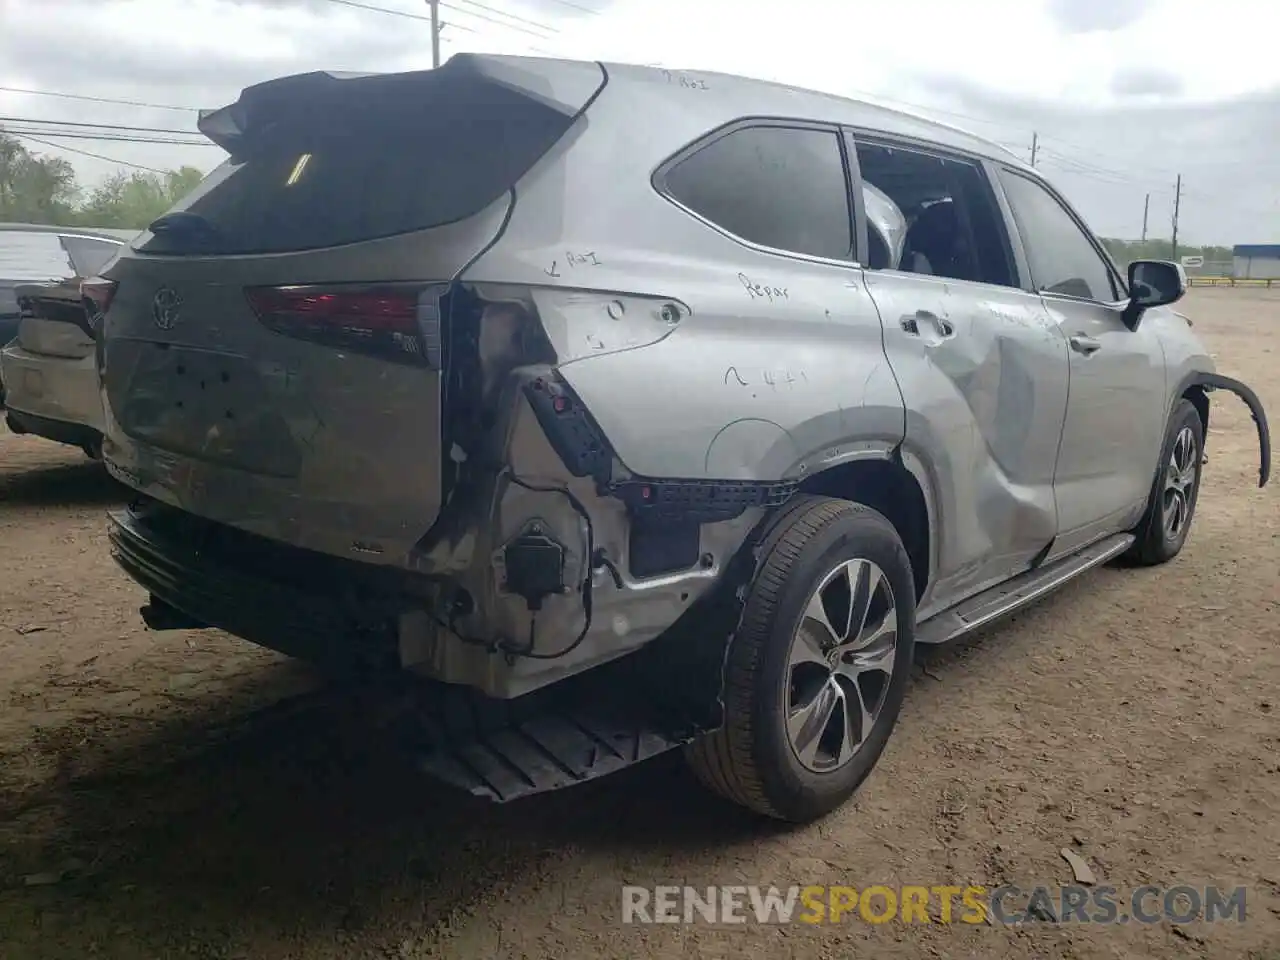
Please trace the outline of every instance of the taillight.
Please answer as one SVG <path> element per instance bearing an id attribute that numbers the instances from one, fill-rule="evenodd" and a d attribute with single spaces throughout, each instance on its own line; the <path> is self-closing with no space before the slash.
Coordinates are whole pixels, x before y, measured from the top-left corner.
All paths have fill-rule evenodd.
<path id="1" fill-rule="evenodd" d="M 249 302 L 261 322 L 269 329 L 279 334 L 398 362 L 438 366 L 439 326 L 438 301 L 443 287 L 397 286 L 345 287 L 288 286 L 247 288 L 245 292 Z"/>
<path id="2" fill-rule="evenodd" d="M 90 319 L 93 326 L 97 325 L 98 319 L 106 314 L 118 287 L 118 282 L 100 277 L 95 277 L 81 281 L 80 286 L 81 296 L 90 308 Z"/>

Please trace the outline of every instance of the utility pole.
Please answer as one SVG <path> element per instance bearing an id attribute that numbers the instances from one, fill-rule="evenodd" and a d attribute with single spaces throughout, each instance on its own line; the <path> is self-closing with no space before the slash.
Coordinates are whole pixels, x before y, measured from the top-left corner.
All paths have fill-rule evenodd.
<path id="1" fill-rule="evenodd" d="M 1175 192 L 1175 199 L 1172 224 L 1172 259 L 1177 262 L 1178 256 L 1178 226 L 1180 207 L 1181 185 L 1181 177 L 1180 173 L 1177 177 Z"/>
<path id="2" fill-rule="evenodd" d="M 1142 232 L 1141 240 L 1144 245 L 1147 239 L 1149 206 L 1150 198 L 1150 193 L 1147 193 L 1144 202 L 1144 208 Z"/>
<path id="3" fill-rule="evenodd" d="M 439 0 L 427 0 L 430 9 L 431 25 L 432 66 L 437 69 L 440 65 L 440 39 L 441 27 L 439 17 Z"/>
<path id="4" fill-rule="evenodd" d="M 1038 148 L 1038 133 L 1033 131 L 1033 136 L 1030 155 L 1030 165 L 1035 168 Z"/>

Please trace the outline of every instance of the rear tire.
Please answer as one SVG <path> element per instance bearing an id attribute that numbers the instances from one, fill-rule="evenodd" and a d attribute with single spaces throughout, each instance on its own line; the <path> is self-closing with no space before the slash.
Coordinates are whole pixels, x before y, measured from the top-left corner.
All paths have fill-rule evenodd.
<path id="1" fill-rule="evenodd" d="M 803 823 L 825 816 L 850 798 L 874 768 L 895 725 L 909 678 L 914 639 L 915 595 L 910 559 L 895 529 L 885 517 L 866 506 L 842 500 L 804 496 L 786 507 L 761 547 L 763 561 L 748 592 L 740 626 L 729 647 L 724 679 L 725 724 L 687 747 L 686 756 L 696 776 L 714 792 L 753 811 L 784 821 Z"/>
<path id="2" fill-rule="evenodd" d="M 1165 563 L 1177 556 L 1185 545 L 1193 519 L 1200 486 L 1204 445 L 1204 430 L 1199 414 L 1191 402 L 1184 398 L 1174 407 L 1162 449 L 1160 463 L 1143 517 L 1133 532 L 1137 539 L 1124 555 L 1124 559 L 1134 565 L 1149 566 Z"/>

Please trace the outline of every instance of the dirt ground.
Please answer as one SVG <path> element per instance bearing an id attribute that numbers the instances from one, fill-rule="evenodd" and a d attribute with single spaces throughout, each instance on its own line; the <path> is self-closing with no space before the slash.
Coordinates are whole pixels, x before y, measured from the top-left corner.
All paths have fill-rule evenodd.
<path id="1" fill-rule="evenodd" d="M 230 958 L 481 957 L 1145 957 L 1280 958 L 1280 513 L 1274 488 L 1258 491 L 1256 434 L 1242 404 L 1215 399 L 1204 487 L 1189 547 L 1175 563 L 1150 571 L 1104 568 L 976 639 L 923 659 L 887 754 L 855 802 L 815 827 L 784 831 L 704 796 L 672 755 L 595 783 L 507 806 L 487 806 L 420 779 L 367 724 L 351 693 L 323 688 L 305 668 L 216 632 L 148 633 L 135 612 L 144 596 L 109 560 L 103 515 L 122 492 L 77 451 L 0 432 L 0 958 Z M 856 919 L 841 926 L 623 926 L 620 884 L 987 884 L 1071 881 L 1064 846 L 1086 858 L 1102 883 L 1248 886 L 1246 923 L 1132 926 L 871 925 Z M 1196 289 L 1185 304 L 1224 370 L 1254 384 L 1280 422 L 1280 293 Z"/>

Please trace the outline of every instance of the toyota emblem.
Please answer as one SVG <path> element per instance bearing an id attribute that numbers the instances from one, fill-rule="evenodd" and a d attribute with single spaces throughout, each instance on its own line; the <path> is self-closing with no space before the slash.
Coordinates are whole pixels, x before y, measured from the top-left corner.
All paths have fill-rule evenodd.
<path id="1" fill-rule="evenodd" d="M 182 305 L 182 299 L 176 291 L 167 287 L 162 287 L 155 293 L 152 303 L 152 317 L 155 324 L 159 329 L 167 331 L 172 329 L 178 321 Z"/>

